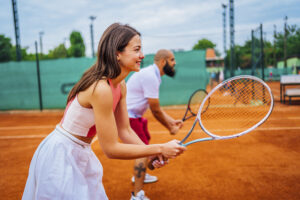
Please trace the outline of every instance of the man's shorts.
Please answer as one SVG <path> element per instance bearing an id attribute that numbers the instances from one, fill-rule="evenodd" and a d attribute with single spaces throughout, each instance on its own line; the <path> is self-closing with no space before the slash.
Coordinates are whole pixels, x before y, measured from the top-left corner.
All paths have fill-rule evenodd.
<path id="1" fill-rule="evenodd" d="M 130 125 L 131 127 L 143 142 L 148 145 L 150 140 L 150 136 L 147 125 L 147 119 L 143 118 L 130 118 Z"/>

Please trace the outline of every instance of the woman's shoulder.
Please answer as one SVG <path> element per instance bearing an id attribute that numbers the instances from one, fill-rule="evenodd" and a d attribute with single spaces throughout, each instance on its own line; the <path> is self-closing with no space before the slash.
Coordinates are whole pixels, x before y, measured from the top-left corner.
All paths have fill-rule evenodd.
<path id="1" fill-rule="evenodd" d="M 107 93 L 111 93 L 111 90 L 110 85 L 109 85 L 107 80 L 105 79 L 101 80 L 100 80 L 92 84 L 91 90 L 92 88 L 92 93 L 96 93 L 94 94 L 98 95 L 100 94 L 107 95 Z"/>
<path id="2" fill-rule="evenodd" d="M 93 83 L 91 87 L 89 89 L 89 101 L 93 108 L 96 104 L 98 105 L 102 105 L 110 107 L 109 105 L 112 104 L 113 97 L 111 89 L 108 83 L 107 84 L 107 80 L 100 80 L 97 82 Z M 101 101 L 98 100 L 101 99 Z"/>

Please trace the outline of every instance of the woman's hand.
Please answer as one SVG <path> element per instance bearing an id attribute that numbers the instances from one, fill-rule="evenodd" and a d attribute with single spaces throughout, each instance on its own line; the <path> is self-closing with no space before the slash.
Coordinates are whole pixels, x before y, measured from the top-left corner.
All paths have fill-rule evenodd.
<path id="1" fill-rule="evenodd" d="M 154 156 L 149 157 L 150 160 L 148 164 L 148 168 L 152 170 L 155 168 L 159 168 L 164 166 L 169 163 L 168 159 L 170 158 L 174 158 L 182 153 L 186 150 L 186 147 L 180 145 L 178 140 L 172 140 L 172 141 L 162 144 L 162 152 L 160 155 Z"/>
<path id="2" fill-rule="evenodd" d="M 162 156 L 166 158 L 174 158 L 182 153 L 186 150 L 186 147 L 182 146 L 183 145 L 180 145 L 178 140 L 172 140 L 172 141 L 162 144 Z"/>

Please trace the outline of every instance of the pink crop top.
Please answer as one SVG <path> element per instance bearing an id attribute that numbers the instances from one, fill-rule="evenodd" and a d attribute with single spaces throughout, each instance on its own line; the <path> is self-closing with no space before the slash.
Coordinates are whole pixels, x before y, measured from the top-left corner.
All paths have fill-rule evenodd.
<path id="1" fill-rule="evenodd" d="M 92 137 L 96 135 L 95 121 L 94 117 L 94 113 L 92 108 L 86 108 L 80 105 L 77 98 L 77 94 L 76 97 L 70 101 L 68 103 L 65 110 L 64 115 L 61 122 L 61 126 L 67 131 L 75 135 L 77 135 L 87 137 Z M 121 92 L 120 85 L 119 83 L 115 89 L 112 84 L 110 79 L 109 78 L 109 83 L 112 90 L 113 98 L 113 111 L 115 111 L 116 107 L 119 102 L 121 97 Z"/>

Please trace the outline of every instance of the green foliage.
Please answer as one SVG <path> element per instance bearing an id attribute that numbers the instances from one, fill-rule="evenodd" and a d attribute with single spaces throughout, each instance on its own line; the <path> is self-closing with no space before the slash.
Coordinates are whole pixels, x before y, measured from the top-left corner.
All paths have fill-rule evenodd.
<path id="1" fill-rule="evenodd" d="M 68 50 L 68 54 L 72 57 L 81 57 L 85 56 L 85 47 L 82 36 L 81 36 L 80 32 L 74 31 L 73 31 L 70 36 L 70 41 L 71 45 L 69 49 Z"/>
<path id="2" fill-rule="evenodd" d="M 300 28 L 295 25 L 292 25 L 287 27 L 287 42 L 286 40 L 287 46 L 287 57 L 291 56 L 298 55 L 300 54 Z M 284 59 L 284 32 L 278 32 L 275 39 L 276 57 L 277 60 L 281 60 Z"/>
<path id="3" fill-rule="evenodd" d="M 273 44 L 268 41 L 264 41 L 264 66 L 274 66 L 274 48 L 275 50 L 275 56 L 276 61 L 284 59 L 284 32 L 278 32 L 275 41 L 275 49 Z M 247 40 L 243 46 L 236 45 L 234 51 L 235 49 L 235 64 L 236 68 L 240 67 L 242 69 L 247 69 L 251 68 L 252 62 L 251 64 L 252 58 L 252 40 Z M 300 28 L 295 25 L 292 25 L 287 27 L 287 57 L 299 55 L 300 53 Z M 260 53 L 260 39 L 254 37 L 254 47 L 255 45 L 254 54 L 258 57 Z M 225 66 L 230 66 L 230 50 L 228 50 L 224 59 Z"/>
<path id="4" fill-rule="evenodd" d="M 49 51 L 48 58 L 49 59 L 65 58 L 68 57 L 68 52 L 64 44 L 60 44 L 59 46 L 54 49 Z"/>
<path id="5" fill-rule="evenodd" d="M 204 39 L 199 40 L 198 43 L 193 46 L 193 50 L 206 50 L 208 48 L 215 48 L 216 45 L 212 42 L 211 41 L 204 38 Z"/>
<path id="6" fill-rule="evenodd" d="M 235 55 L 235 64 L 236 68 L 242 68 L 240 69 L 250 68 L 251 66 L 251 40 L 249 40 L 245 42 L 244 46 L 236 45 L 234 49 Z M 226 57 L 224 58 L 225 66 L 230 66 L 230 57 L 231 55 L 230 50 L 227 50 Z"/>
<path id="7" fill-rule="evenodd" d="M 22 60 L 35 60 L 35 54 L 28 54 L 27 52 L 27 48 L 21 48 L 21 54 Z M 11 51 L 11 61 L 17 61 L 16 52 L 16 46 L 12 46 Z"/>
<path id="8" fill-rule="evenodd" d="M 11 60 L 11 48 L 12 50 L 11 40 L 10 38 L 6 38 L 4 35 L 0 35 L 0 62 L 7 62 Z"/>

